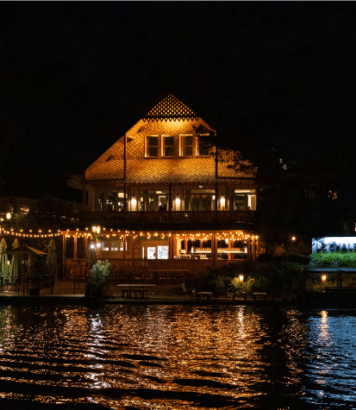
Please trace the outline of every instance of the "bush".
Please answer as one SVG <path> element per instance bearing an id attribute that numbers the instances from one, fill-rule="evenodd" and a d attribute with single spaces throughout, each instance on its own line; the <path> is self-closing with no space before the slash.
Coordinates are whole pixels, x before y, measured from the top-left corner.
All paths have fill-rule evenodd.
<path id="1" fill-rule="evenodd" d="M 231 280 L 230 285 L 230 290 L 233 294 L 235 296 L 239 293 L 245 293 L 249 294 L 252 293 L 253 288 L 254 284 L 254 280 L 251 278 L 244 279 L 242 282 L 239 278 L 240 277 L 235 277 Z"/>
<path id="2" fill-rule="evenodd" d="M 203 275 L 199 275 L 199 280 L 195 279 L 196 287 L 200 290 L 211 290 L 215 296 L 231 293 L 245 292 L 249 293 L 259 291 L 263 291 L 273 293 L 297 292 L 303 290 L 303 275 L 302 266 L 298 263 L 289 261 L 287 257 L 282 256 L 272 258 L 269 260 L 247 260 L 237 264 L 233 264 L 214 269 L 210 269 Z M 244 281 L 240 283 L 239 276 L 244 274 Z"/>
<path id="3" fill-rule="evenodd" d="M 356 253 L 351 253 L 333 252 L 331 253 L 316 253 L 311 255 L 311 264 L 317 267 L 329 267 L 327 268 L 337 267 L 356 268 Z"/>
<path id="4" fill-rule="evenodd" d="M 109 278 L 111 270 L 111 266 L 110 261 L 106 260 L 104 261 L 99 261 L 95 263 L 88 273 L 90 273 L 87 280 L 86 295 L 91 297 L 94 293 L 98 294 L 103 292 L 105 288 L 109 285 Z"/>

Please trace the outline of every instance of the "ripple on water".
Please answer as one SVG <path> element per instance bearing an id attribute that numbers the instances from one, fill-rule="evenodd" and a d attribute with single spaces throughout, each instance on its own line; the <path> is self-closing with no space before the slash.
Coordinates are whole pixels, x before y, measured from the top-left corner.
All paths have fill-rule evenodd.
<path id="1" fill-rule="evenodd" d="M 303 408 L 331 403 L 346 404 L 356 400 L 354 389 L 356 375 L 354 358 L 355 344 L 353 333 L 356 320 L 352 315 L 323 312 L 308 314 L 293 310 L 275 308 L 235 307 L 148 306 L 117 306 L 110 305 L 96 308 L 39 306 L 35 307 L 0 307 L 0 405 L 7 402 L 50 406 L 56 403 L 72 404 L 73 408 L 130 408 L 181 409 L 224 408 L 228 409 L 249 408 L 274 409 Z"/>

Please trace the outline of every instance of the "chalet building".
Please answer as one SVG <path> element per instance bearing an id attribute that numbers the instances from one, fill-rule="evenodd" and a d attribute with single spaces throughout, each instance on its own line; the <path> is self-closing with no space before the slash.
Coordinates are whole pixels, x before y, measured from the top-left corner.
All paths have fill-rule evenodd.
<path id="1" fill-rule="evenodd" d="M 239 153 L 218 149 L 210 143 L 216 140 L 216 131 L 173 95 L 169 95 L 154 107 L 92 164 L 85 171 L 84 176 L 71 178 L 69 186 L 82 190 L 85 210 L 80 218 L 80 229 L 66 233 L 74 238 L 74 253 L 66 261 L 67 270 L 74 272 L 78 265 L 85 266 L 85 258 L 77 258 L 77 241 L 84 240 L 85 244 L 80 247 L 87 250 L 87 243 L 95 237 L 96 259 L 109 259 L 117 270 L 126 270 L 143 275 L 156 269 L 200 271 L 208 267 L 215 267 L 248 258 L 256 258 L 260 251 L 259 240 L 254 221 L 254 216 L 257 206 L 257 184 L 255 178 L 256 169 L 247 161 L 236 162 Z M 92 234 L 93 226 L 96 233 Z"/>

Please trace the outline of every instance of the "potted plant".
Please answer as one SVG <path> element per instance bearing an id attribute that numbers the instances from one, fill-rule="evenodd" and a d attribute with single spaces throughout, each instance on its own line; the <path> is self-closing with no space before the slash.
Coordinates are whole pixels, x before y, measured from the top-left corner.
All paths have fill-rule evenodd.
<path id="1" fill-rule="evenodd" d="M 86 296 L 101 297 L 103 296 L 104 292 L 107 288 L 109 283 L 109 278 L 111 269 L 111 265 L 109 261 L 105 260 L 106 261 L 97 261 L 89 271 L 89 275 L 87 280 L 86 289 Z"/>

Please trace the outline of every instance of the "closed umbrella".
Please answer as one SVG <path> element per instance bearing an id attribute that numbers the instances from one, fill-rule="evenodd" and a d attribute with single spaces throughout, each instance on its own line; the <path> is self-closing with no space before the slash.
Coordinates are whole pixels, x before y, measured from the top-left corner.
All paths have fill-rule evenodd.
<path id="1" fill-rule="evenodd" d="M 6 242 L 4 238 L 2 238 L 0 244 L 0 266 L 1 274 L 3 278 L 7 278 L 8 276 L 8 263 L 7 253 L 6 251 L 7 247 Z"/>
<path id="2" fill-rule="evenodd" d="M 93 241 L 88 243 L 87 256 L 87 262 L 90 267 L 91 267 L 95 264 L 96 260 L 96 252 L 95 241 L 94 243 Z"/>
<path id="3" fill-rule="evenodd" d="M 20 266 L 20 254 L 14 254 L 12 255 L 11 272 L 11 282 L 14 283 L 15 283 L 19 276 Z M 20 246 L 20 244 L 17 238 L 15 238 L 14 243 L 13 241 L 12 248 L 13 250 L 19 248 Z"/>
<path id="4" fill-rule="evenodd" d="M 46 262 L 49 269 L 49 273 L 52 275 L 54 283 L 57 279 L 57 259 L 56 248 L 54 239 L 51 239 L 48 246 L 48 251 L 47 258 Z"/>

